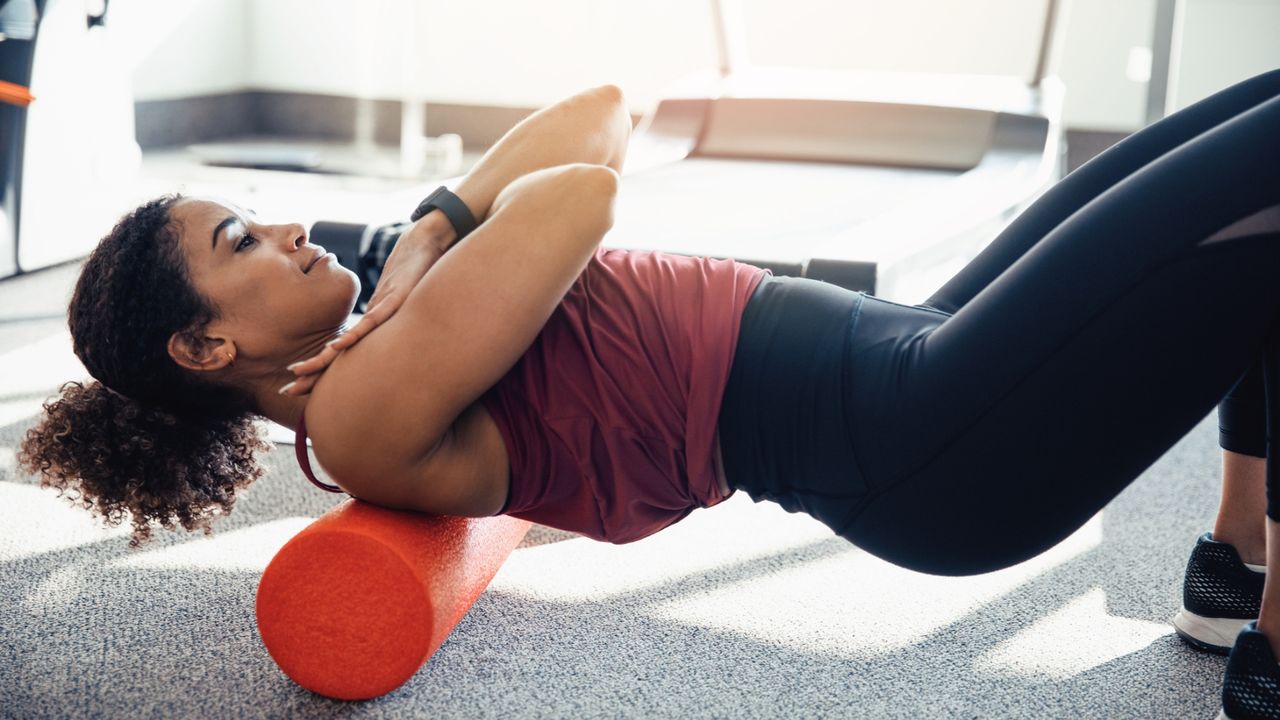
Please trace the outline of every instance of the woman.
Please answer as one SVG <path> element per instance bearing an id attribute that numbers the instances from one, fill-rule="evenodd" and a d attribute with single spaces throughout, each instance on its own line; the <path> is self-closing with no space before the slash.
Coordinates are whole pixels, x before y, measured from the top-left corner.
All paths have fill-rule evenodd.
<path id="1" fill-rule="evenodd" d="M 630 129 L 621 92 L 607 85 L 534 114 L 496 144 L 454 192 L 482 224 L 462 242 L 444 212 L 428 212 L 398 243 L 364 319 L 345 334 L 341 325 L 359 289 L 353 277 L 320 255 L 299 226 L 260 225 L 237 208 L 193 199 L 155 200 L 121 222 L 87 262 L 69 313 L 77 353 L 100 384 L 70 384 L 23 444 L 21 460 L 60 486 L 77 484 L 108 513 L 133 512 L 137 534 L 151 519 L 207 528 L 206 508 L 229 510 L 236 488 L 256 477 L 249 417 L 263 415 L 313 438 L 316 457 L 346 492 L 388 507 L 479 516 L 506 513 L 617 543 L 639 539 L 739 490 L 815 517 L 843 537 L 885 560 L 923 572 L 958 575 L 993 571 L 1032 558 L 1076 530 L 1203 418 L 1257 363 L 1265 380 L 1266 416 L 1279 418 L 1280 227 L 1241 235 L 1231 226 L 1280 200 L 1280 70 L 1236 84 L 1132 135 L 1078 169 L 1041 197 L 924 305 L 908 306 L 731 261 L 601 249 Z M 1272 649 L 1280 637 L 1280 589 L 1268 585 L 1256 631 L 1246 625 L 1231 652 L 1223 701 L 1231 717 L 1280 717 L 1280 671 Z M 1280 497 L 1268 484 L 1267 542 L 1279 541 Z"/>

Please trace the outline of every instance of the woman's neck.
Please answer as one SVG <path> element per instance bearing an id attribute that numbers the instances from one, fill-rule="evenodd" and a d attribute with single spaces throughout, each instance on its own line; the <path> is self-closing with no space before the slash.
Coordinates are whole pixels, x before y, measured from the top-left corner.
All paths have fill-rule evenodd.
<path id="1" fill-rule="evenodd" d="M 268 419 L 292 430 L 296 430 L 300 419 L 310 398 L 310 395 L 296 396 L 279 395 L 277 391 L 273 396 L 258 396 L 257 401 L 261 414 Z"/>
<path id="2" fill-rule="evenodd" d="M 310 399 L 310 394 L 298 396 L 279 394 L 280 388 L 299 378 L 286 368 L 293 363 L 308 359 L 318 354 L 326 343 L 342 334 L 340 329 L 332 333 L 321 336 L 300 347 L 282 360 L 278 358 L 269 363 L 263 363 L 249 379 L 256 406 L 264 417 L 282 426 L 296 430 L 299 419 Z"/>

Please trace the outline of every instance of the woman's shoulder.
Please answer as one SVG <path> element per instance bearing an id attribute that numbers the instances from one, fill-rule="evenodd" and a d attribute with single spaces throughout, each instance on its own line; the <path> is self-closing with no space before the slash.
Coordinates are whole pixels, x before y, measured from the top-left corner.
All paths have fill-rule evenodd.
<path id="1" fill-rule="evenodd" d="M 430 432 L 421 418 L 406 417 L 415 404 L 388 401 L 385 393 L 365 391 L 369 384 L 368 369 L 353 361 L 345 353 L 334 360 L 312 389 L 304 411 L 307 434 L 311 441 L 315 457 L 336 482 L 350 492 L 367 476 L 404 476 L 414 473 L 430 455 L 447 433 Z"/>
<path id="2" fill-rule="evenodd" d="M 350 413 L 333 400 L 336 393 L 322 391 L 308 403 L 306 414 L 307 426 L 317 460 L 334 481 L 355 497 L 383 506 L 426 512 L 484 518 L 497 513 L 504 503 L 508 489 L 508 461 L 505 446 L 491 418 L 477 401 L 423 453 L 407 458 L 395 447 L 398 435 L 413 422 L 374 420 L 375 425 L 357 428 Z M 314 413 L 321 428 L 317 434 L 310 433 Z M 395 417 L 389 412 L 381 417 Z"/>

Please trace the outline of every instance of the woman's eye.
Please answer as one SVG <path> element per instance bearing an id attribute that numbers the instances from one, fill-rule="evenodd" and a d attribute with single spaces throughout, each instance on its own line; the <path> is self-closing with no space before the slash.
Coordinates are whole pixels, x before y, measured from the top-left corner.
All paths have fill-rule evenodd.
<path id="1" fill-rule="evenodd" d="M 246 234 L 237 244 L 235 249 L 237 252 L 245 246 L 247 242 L 256 241 L 256 240 L 252 235 Z"/>

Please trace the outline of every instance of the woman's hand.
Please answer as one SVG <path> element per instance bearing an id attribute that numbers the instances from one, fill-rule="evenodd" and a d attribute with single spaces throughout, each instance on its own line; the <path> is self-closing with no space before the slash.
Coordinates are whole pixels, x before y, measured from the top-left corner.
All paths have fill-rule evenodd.
<path id="1" fill-rule="evenodd" d="M 287 367 L 298 378 L 280 389 L 281 395 L 296 396 L 308 394 L 325 370 L 342 351 L 351 347 L 375 328 L 383 323 L 399 309 L 410 292 L 445 252 L 454 235 L 452 227 L 440 212 L 433 211 L 424 216 L 400 237 L 385 263 L 374 292 L 361 319 L 343 335 L 329 342 L 321 352 Z"/>

